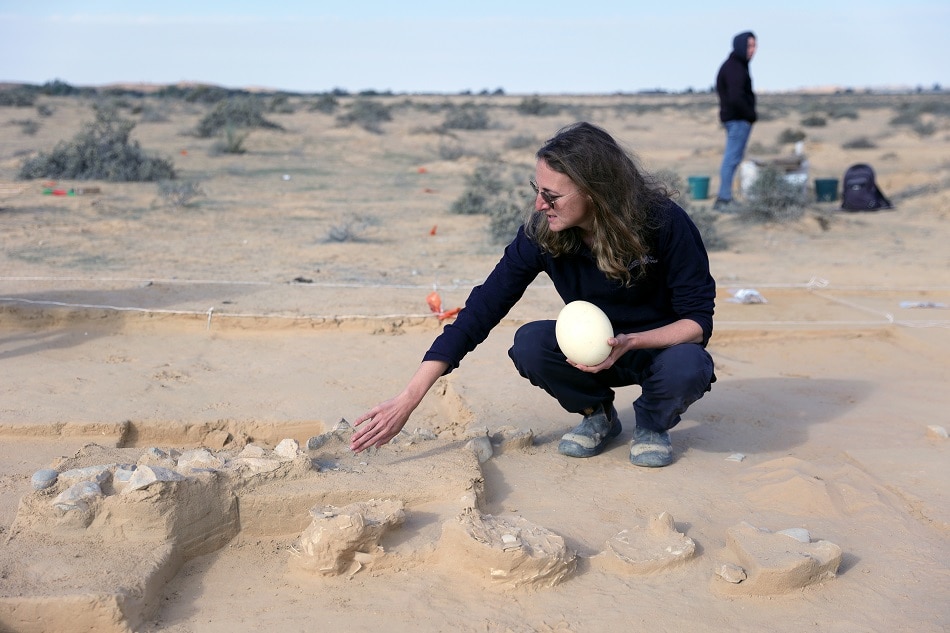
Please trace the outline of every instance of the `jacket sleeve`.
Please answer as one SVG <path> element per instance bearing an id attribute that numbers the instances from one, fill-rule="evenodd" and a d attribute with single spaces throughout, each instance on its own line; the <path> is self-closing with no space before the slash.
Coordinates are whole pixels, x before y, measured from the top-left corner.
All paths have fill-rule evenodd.
<path id="1" fill-rule="evenodd" d="M 710 271 L 708 255 L 698 229 L 686 213 L 677 205 L 671 203 L 668 230 L 663 231 L 659 245 L 663 252 L 662 258 L 668 263 L 665 272 L 670 304 L 678 319 L 690 319 L 699 324 L 703 332 L 703 346 L 707 344 L 712 334 L 716 291 L 716 285 Z"/>

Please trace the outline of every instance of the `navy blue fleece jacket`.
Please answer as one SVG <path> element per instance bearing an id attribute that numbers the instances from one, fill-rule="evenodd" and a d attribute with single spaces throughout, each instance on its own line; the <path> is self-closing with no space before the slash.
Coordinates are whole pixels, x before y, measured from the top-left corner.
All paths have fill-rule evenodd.
<path id="1" fill-rule="evenodd" d="M 473 289 L 456 320 L 445 327 L 423 358 L 449 363 L 448 373 L 458 366 L 463 357 L 486 339 L 493 327 L 499 323 L 522 296 L 529 284 L 542 272 L 548 275 L 565 304 L 575 300 L 585 300 L 599 306 L 610 319 L 616 333 L 645 331 L 667 325 L 683 318 L 694 320 L 702 327 L 704 346 L 712 335 L 715 294 L 715 282 L 710 273 L 708 256 L 697 229 L 683 209 L 669 200 L 667 205 L 658 211 L 660 222 L 650 241 L 651 254 L 645 262 L 634 262 L 631 266 L 645 267 L 646 275 L 627 287 L 600 271 L 590 250 L 585 246 L 576 254 L 552 257 L 526 236 L 522 227 L 484 283 Z"/>
<path id="2" fill-rule="evenodd" d="M 733 51 L 719 69 L 716 80 L 716 86 L 720 107 L 719 120 L 724 123 L 728 121 L 743 120 L 754 124 L 757 120 L 756 105 L 756 99 L 753 89 L 749 66 L 750 61 L 747 53 L 748 40 L 755 37 L 752 32 L 745 32 L 735 36 L 733 43 Z"/>

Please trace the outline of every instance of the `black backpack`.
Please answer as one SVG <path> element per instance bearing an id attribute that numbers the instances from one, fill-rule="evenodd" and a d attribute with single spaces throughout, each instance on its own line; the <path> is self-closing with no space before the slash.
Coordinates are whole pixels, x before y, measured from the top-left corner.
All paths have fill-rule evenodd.
<path id="1" fill-rule="evenodd" d="M 872 211 L 892 208 L 891 202 L 885 197 L 876 184 L 873 168 L 866 164 L 855 164 L 846 170 L 843 180 L 841 209 L 848 211 Z"/>

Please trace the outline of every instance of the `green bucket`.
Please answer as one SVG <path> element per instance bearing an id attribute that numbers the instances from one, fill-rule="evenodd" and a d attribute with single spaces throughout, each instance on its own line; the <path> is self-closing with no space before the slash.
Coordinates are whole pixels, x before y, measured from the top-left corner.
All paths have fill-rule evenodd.
<path id="1" fill-rule="evenodd" d="M 688 186 L 691 198 L 695 200 L 704 200 L 708 198 L 709 190 L 710 178 L 705 176 L 691 176 L 687 178 Z"/>
<path id="2" fill-rule="evenodd" d="M 832 178 L 830 179 L 816 179 L 815 182 L 816 200 L 819 202 L 827 202 L 836 201 L 838 196 L 838 180 Z"/>

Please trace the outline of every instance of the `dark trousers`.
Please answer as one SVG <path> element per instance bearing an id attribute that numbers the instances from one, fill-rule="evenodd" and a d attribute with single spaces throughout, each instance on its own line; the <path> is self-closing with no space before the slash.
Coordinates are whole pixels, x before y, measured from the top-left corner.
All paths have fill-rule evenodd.
<path id="1" fill-rule="evenodd" d="M 615 398 L 614 388 L 638 384 L 643 391 L 634 403 L 637 426 L 659 432 L 665 431 L 675 426 L 689 406 L 709 391 L 715 379 L 712 357 L 700 344 L 683 344 L 661 349 L 637 350 L 629 352 L 609 369 L 595 374 L 581 371 L 568 364 L 556 341 L 554 320 L 530 322 L 517 330 L 509 354 L 520 374 L 555 398 L 566 411 L 576 414 L 602 403 L 609 409 Z"/>

